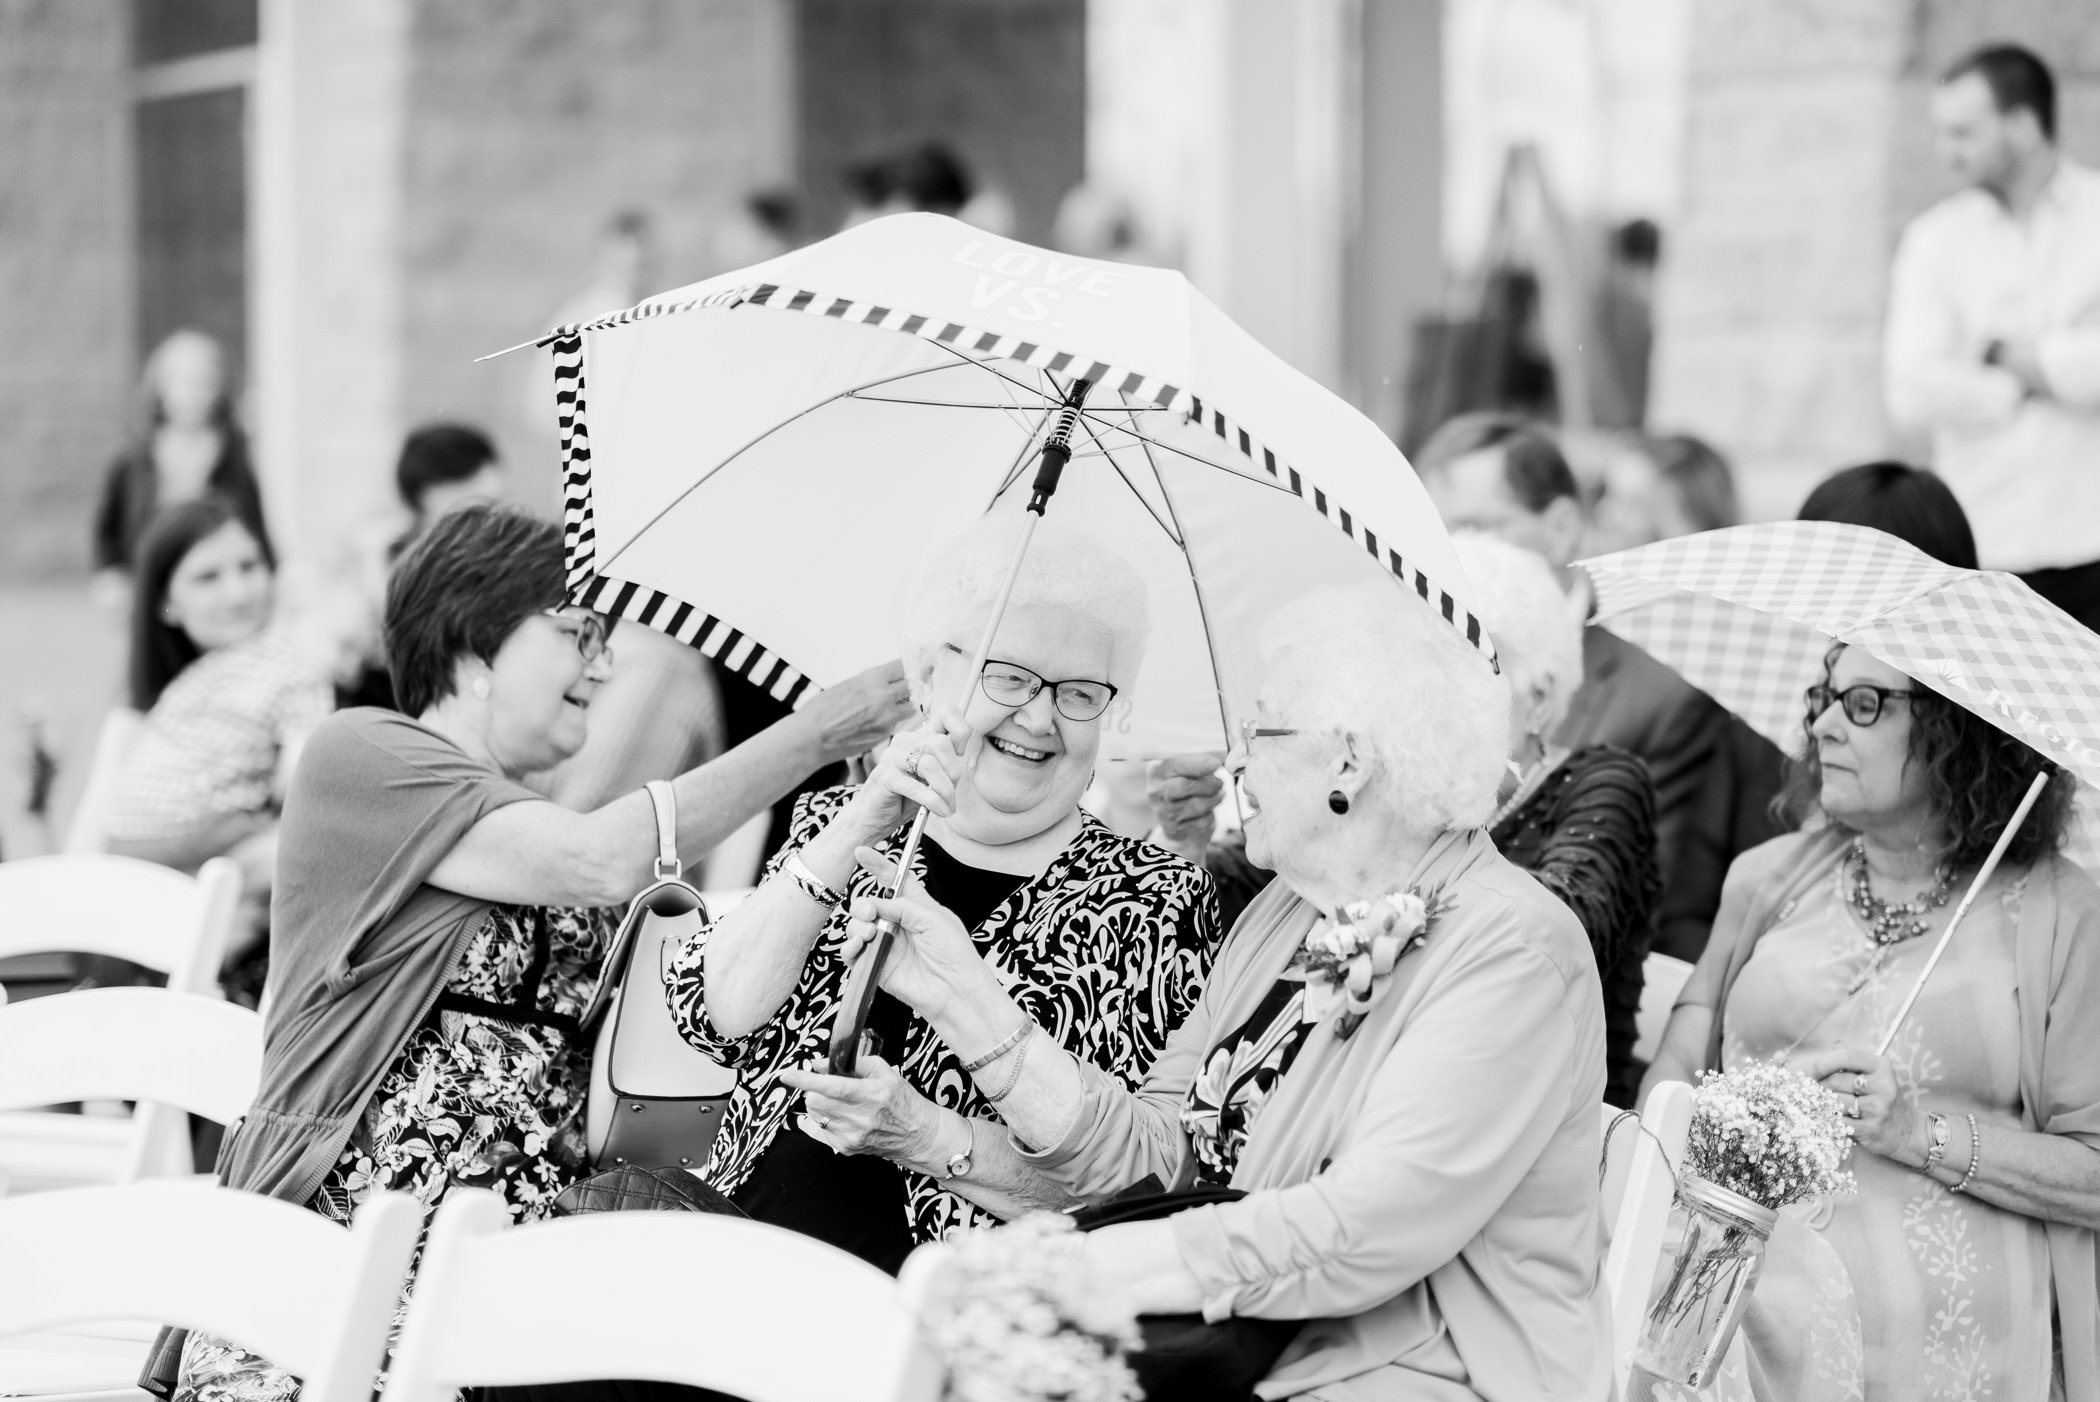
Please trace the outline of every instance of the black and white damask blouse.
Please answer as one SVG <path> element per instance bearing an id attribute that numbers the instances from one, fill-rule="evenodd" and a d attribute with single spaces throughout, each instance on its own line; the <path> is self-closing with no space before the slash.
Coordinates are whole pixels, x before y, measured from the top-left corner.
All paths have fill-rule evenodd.
<path id="1" fill-rule="evenodd" d="M 1086 814 L 1080 832 L 1037 879 L 1020 884 L 971 935 L 1023 1011 L 1065 1049 L 1136 1089 L 1169 1035 L 1197 1003 L 1219 938 L 1213 886 L 1204 870 L 1151 844 L 1122 837 Z M 721 1037 L 705 1014 L 704 929 L 665 971 L 670 1003 L 688 1042 L 741 1073 L 704 1177 L 718 1190 L 734 1195 L 796 1110 L 799 1094 L 777 1080 L 779 1070 L 821 1062 L 847 969 L 840 956 L 850 902 L 829 918 L 793 992 L 773 1020 L 742 1039 Z M 882 1053 L 921 1095 L 973 1119 L 998 1119 L 954 1055 L 923 1020 L 911 1017 L 901 1046 Z M 996 1220 L 923 1175 L 907 1172 L 905 1211 L 914 1241 L 932 1241 L 959 1227 L 989 1224 Z M 770 877 L 789 853 L 817 835 L 847 804 L 853 789 L 841 786 L 799 800 L 788 840 L 767 866 Z M 874 877 L 856 871 L 850 894 L 880 894 Z M 892 857 L 903 847 L 902 829 L 876 845 Z"/>

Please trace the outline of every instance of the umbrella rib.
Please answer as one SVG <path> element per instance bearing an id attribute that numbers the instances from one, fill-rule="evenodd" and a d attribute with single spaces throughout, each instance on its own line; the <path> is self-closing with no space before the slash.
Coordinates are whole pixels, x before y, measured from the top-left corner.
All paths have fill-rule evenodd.
<path id="1" fill-rule="evenodd" d="M 1152 457 L 1149 441 L 1139 436 L 1146 458 L 1169 514 L 1173 519 L 1173 536 L 1183 558 L 1195 597 L 1207 652 L 1211 662 L 1214 694 L 1217 699 L 1221 724 L 1228 747 L 1232 741 L 1232 722 L 1225 700 L 1221 665 L 1215 645 L 1208 607 L 1201 582 L 1188 547 L 1185 531 L 1181 528 L 1170 490 L 1156 460 Z"/>
<path id="2" fill-rule="evenodd" d="M 1102 456 L 1125 483 L 1132 495 L 1168 537 L 1180 548 L 1184 545 L 1174 525 L 1161 518 L 1117 460 L 1111 450 L 1103 443 L 1091 424 L 1082 421 L 1081 425 L 1087 434 L 1100 450 Z"/>
<path id="3" fill-rule="evenodd" d="M 756 446 L 805 417 L 841 400 L 859 398 L 865 390 L 927 374 L 953 369 L 953 364 L 922 367 L 843 389 L 802 409 L 765 429 L 716 463 L 696 480 L 666 503 L 617 548 L 600 556 L 594 566 L 594 573 L 601 573 L 689 496 Z M 963 363 L 989 369 L 983 362 L 958 356 Z M 1041 394 L 1038 390 L 1022 385 L 1030 393 Z"/>
<path id="4" fill-rule="evenodd" d="M 1224 472 L 1258 486 L 1302 500 L 1301 494 L 1293 492 L 1281 482 L 1267 479 L 1252 471 L 1240 471 L 1144 434 L 1129 426 L 1103 421 L 1103 426 L 1129 435 L 1141 442 L 1197 463 L 1214 471 Z M 1099 416 L 1089 414 L 1082 417 L 1095 418 Z"/>

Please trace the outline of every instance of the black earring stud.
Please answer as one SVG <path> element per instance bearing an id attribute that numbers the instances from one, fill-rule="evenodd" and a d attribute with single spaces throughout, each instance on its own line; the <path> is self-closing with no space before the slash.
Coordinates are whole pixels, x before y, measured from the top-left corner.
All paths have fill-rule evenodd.
<path id="1" fill-rule="evenodd" d="M 1328 799 L 1328 806 L 1337 815 L 1346 814 L 1349 810 L 1350 805 L 1348 797 L 1341 790 L 1337 789 L 1330 792 Z"/>

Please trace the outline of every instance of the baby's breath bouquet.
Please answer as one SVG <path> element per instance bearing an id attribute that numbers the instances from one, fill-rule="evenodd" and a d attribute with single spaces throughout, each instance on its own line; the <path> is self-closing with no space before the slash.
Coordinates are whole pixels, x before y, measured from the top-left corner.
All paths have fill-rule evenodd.
<path id="1" fill-rule="evenodd" d="M 1138 1402 L 1140 1388 L 1123 1355 L 1140 1342 L 1135 1318 L 1115 1290 L 1092 1278 L 1083 1261 L 1083 1239 L 1066 1216 L 1035 1212 L 998 1229 L 962 1231 L 947 1238 L 953 1257 L 926 1301 L 923 1330 L 948 1369 L 946 1402 Z"/>
<path id="2" fill-rule="evenodd" d="M 1696 1092 L 1685 1157 L 1686 1172 L 1773 1211 L 1803 1200 L 1853 1191 L 1853 1179 L 1842 1167 L 1851 1147 L 1851 1132 L 1839 1096 L 1801 1073 L 1779 1063 L 1751 1061 L 1724 1072 L 1705 1072 Z"/>
<path id="3" fill-rule="evenodd" d="M 1841 1168 L 1851 1146 L 1851 1133 L 1838 1096 L 1783 1063 L 1748 1062 L 1720 1073 L 1705 1073 L 1696 1091 L 1677 1197 L 1683 1211 L 1683 1236 L 1653 1301 L 1633 1364 L 1636 1371 L 1696 1388 L 1710 1381 L 1736 1331 L 1762 1265 L 1765 1246 L 1781 1207 L 1854 1189 L 1852 1176 Z"/>

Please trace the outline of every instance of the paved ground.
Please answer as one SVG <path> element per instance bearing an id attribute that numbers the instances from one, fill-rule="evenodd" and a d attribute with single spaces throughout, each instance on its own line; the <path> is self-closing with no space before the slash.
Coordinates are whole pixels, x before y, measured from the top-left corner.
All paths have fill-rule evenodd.
<path id="1" fill-rule="evenodd" d="M 29 709 L 43 717 L 49 744 L 61 763 L 56 800 L 57 832 L 61 834 L 87 767 L 102 717 L 121 694 L 125 650 L 123 624 L 103 614 L 87 597 L 84 584 L 0 587 L 0 724 L 19 709 Z"/>

